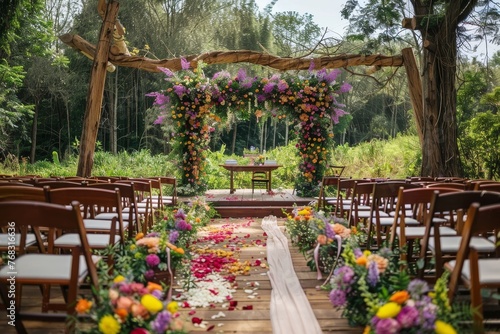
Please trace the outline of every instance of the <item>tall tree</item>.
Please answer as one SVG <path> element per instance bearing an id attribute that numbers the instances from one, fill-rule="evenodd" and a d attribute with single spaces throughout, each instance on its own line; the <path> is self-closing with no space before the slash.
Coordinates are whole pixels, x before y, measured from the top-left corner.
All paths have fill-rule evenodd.
<path id="1" fill-rule="evenodd" d="M 344 18 L 351 18 L 351 31 L 363 34 L 367 37 L 378 36 L 369 40 L 382 42 L 392 38 L 397 32 L 395 28 L 403 21 L 403 27 L 417 33 L 422 50 L 421 63 L 421 76 L 423 92 L 423 115 L 417 115 L 416 119 L 421 119 L 422 123 L 418 127 L 422 133 L 422 165 L 421 174 L 433 176 L 448 176 L 461 175 L 462 171 L 458 152 L 457 139 L 456 104 L 456 81 L 457 45 L 466 43 L 465 39 L 470 35 L 464 25 L 465 21 L 474 11 L 478 12 L 488 6 L 488 11 L 482 13 L 482 22 L 486 22 L 485 18 L 498 14 L 499 6 L 495 1 L 463 0 L 437 0 L 433 1 L 415 0 L 389 0 L 383 1 L 369 0 L 362 8 L 356 0 L 348 0 L 342 12 Z M 483 29 L 485 33 L 491 30 Z"/>

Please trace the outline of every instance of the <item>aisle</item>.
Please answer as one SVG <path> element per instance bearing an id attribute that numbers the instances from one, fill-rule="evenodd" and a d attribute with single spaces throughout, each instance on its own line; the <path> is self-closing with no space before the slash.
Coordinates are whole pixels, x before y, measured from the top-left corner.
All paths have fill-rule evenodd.
<path id="1" fill-rule="evenodd" d="M 241 263 L 248 263 L 246 275 L 236 275 L 234 290 L 231 294 L 231 300 L 213 304 L 203 307 L 194 307 L 180 308 L 181 315 L 186 318 L 186 329 L 193 333 L 205 332 L 222 333 L 237 333 L 241 334 L 260 333 L 264 334 L 279 333 L 272 330 L 274 326 L 271 320 L 271 313 L 275 313 L 277 319 L 281 319 L 280 311 L 285 311 L 284 316 L 301 314 L 307 312 L 311 319 L 305 318 L 307 331 L 303 334 L 326 332 L 349 333 L 361 333 L 362 329 L 349 327 L 346 320 L 341 318 L 340 313 L 333 309 L 328 298 L 328 292 L 317 289 L 317 285 L 322 283 L 317 281 L 315 272 L 311 272 L 307 265 L 303 255 L 289 245 L 290 249 L 291 260 L 306 301 L 312 307 L 307 310 L 299 307 L 291 311 L 271 302 L 273 291 L 268 273 L 273 262 L 267 258 L 268 251 L 267 236 L 262 227 L 262 218 L 255 218 L 237 219 L 226 218 L 213 220 L 210 225 L 199 232 L 199 242 L 194 246 L 198 249 L 202 249 L 205 254 L 219 250 L 223 256 L 225 251 L 235 251 L 233 258 L 238 261 L 233 270 L 241 269 Z M 277 225 L 282 231 L 284 223 L 283 219 L 277 219 Z M 178 295 L 182 292 L 178 285 L 173 293 Z"/>

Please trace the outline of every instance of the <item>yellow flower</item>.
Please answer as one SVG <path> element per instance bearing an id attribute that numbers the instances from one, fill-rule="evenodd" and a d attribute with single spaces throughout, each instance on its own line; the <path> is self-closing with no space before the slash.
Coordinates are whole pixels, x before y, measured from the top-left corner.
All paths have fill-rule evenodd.
<path id="1" fill-rule="evenodd" d="M 118 334 L 120 331 L 120 323 L 111 315 L 105 315 L 100 319 L 99 324 L 99 329 L 101 333 L 106 334 Z"/>
<path id="2" fill-rule="evenodd" d="M 371 331 L 371 327 L 370 326 L 366 326 L 364 329 L 363 334 L 370 334 Z"/>
<path id="3" fill-rule="evenodd" d="M 119 275 L 115 277 L 113 281 L 115 283 L 119 283 L 125 280 L 125 277 L 121 275 Z"/>
<path id="4" fill-rule="evenodd" d="M 435 330 L 436 334 L 455 334 L 457 333 L 455 329 L 449 324 L 440 320 L 437 320 L 435 323 Z"/>
<path id="5" fill-rule="evenodd" d="M 179 306 L 178 308 L 178 303 L 175 301 L 171 301 L 169 304 L 168 302 L 167 309 L 170 313 L 175 314 L 178 310 Z"/>
<path id="6" fill-rule="evenodd" d="M 381 307 L 379 309 L 376 314 L 376 316 L 382 319 L 395 317 L 401 310 L 401 306 L 398 304 L 394 302 L 389 302 L 387 303 Z"/>
<path id="7" fill-rule="evenodd" d="M 144 295 L 143 295 L 141 299 L 141 303 L 150 313 L 155 314 L 163 309 L 163 305 L 161 301 L 152 295 L 148 294 Z"/>

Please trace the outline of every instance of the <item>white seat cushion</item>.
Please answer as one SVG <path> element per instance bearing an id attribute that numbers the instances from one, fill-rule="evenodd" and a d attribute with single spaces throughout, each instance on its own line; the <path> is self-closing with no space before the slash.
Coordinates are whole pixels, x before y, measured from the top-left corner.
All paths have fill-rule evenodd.
<path id="1" fill-rule="evenodd" d="M 441 247 L 441 251 L 445 253 L 454 253 L 458 252 L 462 237 L 460 236 L 446 236 L 440 238 Z M 487 253 L 495 251 L 495 245 L 490 241 L 488 239 L 476 236 L 473 236 L 470 241 L 470 245 L 474 247 L 478 252 Z M 434 252 L 435 248 L 435 239 L 429 239 L 429 249 Z"/>
<path id="2" fill-rule="evenodd" d="M 389 217 L 386 213 L 386 216 L 384 217 L 380 217 L 380 225 L 385 226 L 392 226 L 394 222 L 394 217 Z M 405 225 L 419 225 L 419 222 L 416 220 L 412 218 L 405 218 Z M 373 225 L 374 224 L 376 224 L 376 220 L 374 217 L 372 220 Z"/>
<path id="3" fill-rule="evenodd" d="M 91 219 L 85 219 L 83 220 L 85 229 L 90 230 L 100 230 L 104 231 L 108 230 L 108 232 L 111 228 L 111 224 L 112 222 L 111 220 Z M 125 229 L 128 227 L 129 223 L 128 221 L 123 221 L 123 228 Z"/>
<path id="4" fill-rule="evenodd" d="M 422 238 L 424 235 L 425 231 L 425 227 L 423 226 L 410 226 L 405 228 L 405 236 L 408 238 Z M 454 229 L 447 227 L 439 227 L 440 231 L 440 235 L 447 236 L 454 236 L 458 233 Z M 400 235 L 400 227 L 397 227 L 396 232 L 397 235 Z M 433 229 L 431 229 L 431 230 L 431 235 L 435 234 Z"/>
<path id="5" fill-rule="evenodd" d="M 500 284 L 500 274 L 499 276 L 500 268 L 500 259 L 496 258 L 488 258 L 486 259 L 479 259 L 478 263 L 479 265 L 479 279 L 480 283 L 484 285 L 489 284 L 496 285 Z M 468 259 L 464 261 L 464 265 L 462 271 L 462 275 L 466 280 L 470 280 L 470 264 Z M 452 268 L 454 268 L 456 264 L 455 260 L 446 263 Z"/>
<path id="6" fill-rule="evenodd" d="M 94 217 L 94 219 L 101 220 L 110 220 L 117 216 L 117 214 L 115 213 L 100 213 Z M 122 218 L 125 222 L 125 220 L 129 220 L 129 212 L 130 212 L 129 208 L 127 208 L 122 210 Z M 132 218 L 134 219 L 134 214 L 132 214 Z"/>
<path id="7" fill-rule="evenodd" d="M 72 256 L 70 255 L 48 254 L 40 254 L 32 253 L 19 256 L 16 260 L 16 281 L 20 282 L 24 280 L 29 280 L 34 279 L 47 281 L 60 280 L 69 280 L 70 276 Z M 86 275 L 87 271 L 87 267 L 84 256 L 82 254 L 80 257 L 79 276 L 81 281 Z M 0 278 L 4 279 L 11 276 L 10 270 L 7 265 L 0 270 Z"/>
<path id="8" fill-rule="evenodd" d="M 0 247 L 7 247 L 12 244 L 8 241 L 9 235 L 5 233 L 1 233 L 0 236 Z M 36 238 L 34 234 L 33 233 L 30 233 L 26 234 L 26 247 L 30 246 L 36 243 Z M 15 247 L 19 247 L 20 244 L 21 234 L 17 233 L 15 235 Z"/>
<path id="9" fill-rule="evenodd" d="M 110 234 L 87 234 L 87 238 L 90 248 L 103 249 L 110 245 Z M 61 236 L 54 241 L 54 245 L 57 247 L 72 247 L 80 245 L 80 239 L 78 233 L 66 233 Z M 115 244 L 119 243 L 121 239 L 120 235 L 115 235 Z"/>

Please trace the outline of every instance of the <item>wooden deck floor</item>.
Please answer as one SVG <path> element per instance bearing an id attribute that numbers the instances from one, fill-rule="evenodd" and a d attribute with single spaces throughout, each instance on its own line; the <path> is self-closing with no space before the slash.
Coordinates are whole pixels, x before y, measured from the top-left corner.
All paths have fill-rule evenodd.
<path id="1" fill-rule="evenodd" d="M 239 301 L 236 309 L 232 311 L 222 308 L 220 304 L 213 308 L 197 308 L 195 315 L 189 315 L 190 309 L 181 309 L 182 316 L 186 318 L 186 328 L 191 333 L 206 332 L 208 328 L 195 328 L 190 321 L 193 316 L 209 321 L 209 325 L 214 325 L 213 333 L 237 333 L 242 334 L 253 333 L 272 334 L 269 311 L 270 305 L 271 286 L 266 273 L 268 268 L 258 267 L 253 267 L 249 275 L 237 277 L 238 288 L 234 294 L 234 300 Z M 315 274 L 309 270 L 302 254 L 298 253 L 296 248 L 290 247 L 292 258 L 297 275 L 324 333 L 331 332 L 351 334 L 363 332 L 361 328 L 350 328 L 346 320 L 341 317 L 340 313 L 333 309 L 328 299 L 328 292 L 315 288 L 321 283 L 316 279 Z M 248 236 L 247 241 L 256 240 L 266 241 L 260 226 L 261 219 L 217 219 L 212 224 L 241 223 L 251 221 L 251 225 L 238 232 L 241 238 L 244 234 Z M 30 334 L 63 333 L 63 324 L 57 323 L 26 322 Z M 261 259 L 265 264 L 266 254 L 265 246 L 254 247 L 242 247 L 239 256 L 240 261 Z M 26 295 L 23 299 L 23 305 L 29 305 L 36 308 L 39 304 L 39 289 L 25 289 Z M 15 333 L 15 329 L 7 325 L 5 310 L 0 310 L 0 333 L 5 334 Z M 258 282 L 257 297 L 250 300 L 244 290 L 253 283 Z M 215 320 L 211 317 L 222 311 L 226 316 Z M 242 310 L 245 305 L 252 305 L 253 310 Z"/>

